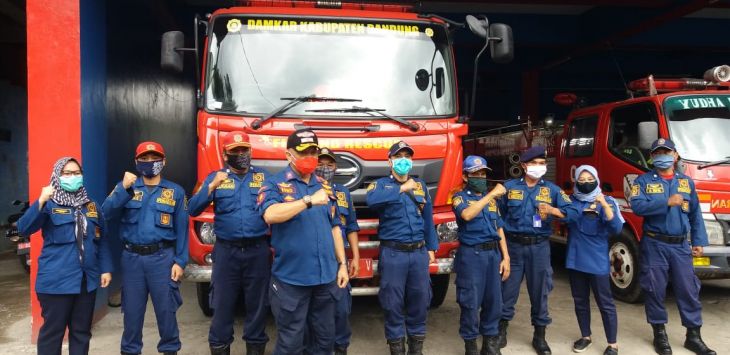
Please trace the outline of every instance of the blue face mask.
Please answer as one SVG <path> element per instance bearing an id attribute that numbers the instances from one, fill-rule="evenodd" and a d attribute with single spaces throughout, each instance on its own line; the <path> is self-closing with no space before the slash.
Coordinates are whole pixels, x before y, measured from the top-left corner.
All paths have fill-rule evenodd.
<path id="1" fill-rule="evenodd" d="M 63 176 L 59 177 L 59 183 L 62 189 L 68 192 L 75 192 L 79 190 L 83 185 L 83 175 L 77 175 L 79 176 L 73 175 L 75 176 Z"/>
<path id="2" fill-rule="evenodd" d="M 654 167 L 664 170 L 664 169 L 668 169 L 672 167 L 674 163 L 674 156 L 669 154 L 659 154 L 652 157 Z"/>
<path id="3" fill-rule="evenodd" d="M 153 161 L 139 161 L 139 159 L 136 163 L 136 170 L 142 175 L 149 178 L 159 175 L 161 173 L 163 166 L 163 160 Z"/>
<path id="4" fill-rule="evenodd" d="M 393 165 L 393 169 L 395 173 L 401 176 L 407 175 L 410 171 L 412 168 L 412 162 L 410 158 L 407 158 L 403 157 L 401 158 L 397 158 L 393 160 L 392 159 Z"/>

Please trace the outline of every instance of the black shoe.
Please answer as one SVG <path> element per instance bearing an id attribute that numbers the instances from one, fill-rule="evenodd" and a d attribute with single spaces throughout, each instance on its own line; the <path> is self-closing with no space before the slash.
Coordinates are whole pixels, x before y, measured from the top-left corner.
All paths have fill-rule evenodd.
<path id="1" fill-rule="evenodd" d="M 164 352 L 161 354 L 166 355 L 177 355 L 177 351 L 174 351 L 170 352 Z"/>
<path id="2" fill-rule="evenodd" d="M 582 337 L 583 338 L 581 338 L 574 342 L 572 350 L 576 353 L 580 353 L 583 352 L 592 345 L 592 343 L 591 339 L 587 339 Z"/>
<path id="3" fill-rule="evenodd" d="M 499 321 L 499 329 L 498 342 L 499 348 L 505 348 L 507 344 L 507 330 L 509 322 L 510 321 L 506 320 L 503 319 Z"/>
<path id="4" fill-rule="evenodd" d="M 347 355 L 347 347 L 345 347 L 335 346 L 334 351 L 334 355 Z M 263 354 L 264 353 L 260 354 L 263 355 Z"/>
<path id="5" fill-rule="evenodd" d="M 139 355 L 141 354 L 130 353 L 126 353 L 128 352 L 121 351 L 121 355 Z"/>
<path id="6" fill-rule="evenodd" d="M 532 343 L 533 348 L 538 355 L 552 355 L 551 350 L 547 343 L 545 339 L 545 326 L 535 326 L 534 331 Z"/>
<path id="7" fill-rule="evenodd" d="M 480 355 L 502 355 L 499 346 L 499 335 L 495 336 L 484 336 L 481 350 Z"/>
<path id="8" fill-rule="evenodd" d="M 264 355 L 265 353 L 266 343 L 246 343 L 246 354 L 249 355 Z"/>
<path id="9" fill-rule="evenodd" d="M 465 355 L 479 355 L 479 351 L 477 341 L 476 339 L 464 339 L 465 353 Z"/>
<path id="10" fill-rule="evenodd" d="M 227 345 L 223 346 L 217 346 L 219 347 L 210 346 L 210 351 L 211 355 L 230 355 L 230 345 Z"/>
<path id="11" fill-rule="evenodd" d="M 393 355 L 404 355 L 406 354 L 405 349 L 405 338 L 397 338 L 399 339 L 395 339 L 387 340 L 388 346 L 389 344 L 390 354 Z"/>
<path id="12" fill-rule="evenodd" d="M 716 355 L 716 352 L 708 347 L 704 342 L 701 337 L 700 331 L 700 327 L 693 328 L 687 328 L 686 339 L 684 343 L 684 347 L 689 350 L 699 355 Z"/>
<path id="13" fill-rule="evenodd" d="M 653 344 L 655 352 L 660 355 L 671 355 L 672 351 L 665 328 L 664 324 L 652 324 L 654 338 L 653 340 Z"/>
<path id="14" fill-rule="evenodd" d="M 412 335 L 414 336 L 409 335 L 407 340 L 408 344 L 408 355 L 422 355 L 423 346 L 425 339 L 425 335 Z"/>
<path id="15" fill-rule="evenodd" d="M 608 346 L 604 351 L 603 355 L 618 355 L 618 348 L 613 348 L 615 347 Z"/>

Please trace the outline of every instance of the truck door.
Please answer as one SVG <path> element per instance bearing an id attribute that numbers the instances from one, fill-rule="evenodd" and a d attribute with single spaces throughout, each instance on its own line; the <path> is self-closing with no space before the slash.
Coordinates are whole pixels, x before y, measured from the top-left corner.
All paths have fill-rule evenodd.
<path id="1" fill-rule="evenodd" d="M 556 182 L 557 185 L 566 190 L 571 190 L 573 186 L 573 173 L 578 166 L 585 164 L 589 164 L 594 166 L 598 166 L 598 156 L 594 149 L 598 124 L 598 115 L 595 114 L 577 117 L 570 121 L 567 131 L 566 139 L 564 143 L 564 147 L 563 158 L 561 162 L 560 173 Z"/>
<path id="2" fill-rule="evenodd" d="M 637 176 L 652 168 L 650 156 L 650 146 L 653 140 L 651 137 L 644 137 L 640 134 L 641 130 L 640 126 L 645 126 L 650 122 L 656 123 L 648 126 L 658 127 L 652 136 L 657 138 L 659 125 L 656 106 L 651 100 L 636 103 L 613 108 L 609 116 L 609 128 L 607 144 L 607 153 L 601 161 L 601 168 L 599 172 L 605 193 L 612 195 L 618 199 L 620 205 L 627 201 L 630 193 L 630 185 Z"/>

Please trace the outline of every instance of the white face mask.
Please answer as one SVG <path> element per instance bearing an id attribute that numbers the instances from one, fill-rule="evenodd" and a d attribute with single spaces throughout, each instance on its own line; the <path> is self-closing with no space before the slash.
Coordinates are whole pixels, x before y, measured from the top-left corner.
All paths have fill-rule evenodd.
<path id="1" fill-rule="evenodd" d="M 527 166 L 526 173 L 528 176 L 534 179 L 538 179 L 542 178 L 545 174 L 547 170 L 547 166 L 543 165 L 530 165 L 532 166 Z"/>

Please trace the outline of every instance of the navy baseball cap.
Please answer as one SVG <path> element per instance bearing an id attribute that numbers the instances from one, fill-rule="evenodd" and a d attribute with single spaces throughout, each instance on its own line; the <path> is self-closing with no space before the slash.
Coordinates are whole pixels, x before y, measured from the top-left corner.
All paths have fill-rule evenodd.
<path id="1" fill-rule="evenodd" d="M 662 148 L 668 149 L 673 151 L 677 151 L 675 145 L 671 140 L 662 138 L 660 138 L 653 142 L 653 143 L 651 147 L 651 152 L 653 152 L 657 149 Z"/>
<path id="2" fill-rule="evenodd" d="M 319 157 L 326 156 L 331 158 L 331 159 L 336 161 L 335 155 L 334 154 L 329 148 L 325 147 L 322 147 L 320 148 Z"/>
<path id="3" fill-rule="evenodd" d="M 463 169 L 464 172 L 471 173 L 484 169 L 490 170 L 491 171 L 492 169 L 488 167 L 486 159 L 475 155 L 470 155 L 464 160 Z"/>
<path id="4" fill-rule="evenodd" d="M 543 146 L 535 146 L 530 148 L 529 148 L 520 155 L 520 162 L 525 163 L 537 158 L 546 158 L 547 154 L 546 153 L 546 148 Z"/>
<path id="5" fill-rule="evenodd" d="M 410 145 L 403 141 L 399 141 L 391 146 L 388 152 L 388 157 L 394 156 L 395 155 L 402 150 L 408 150 L 412 156 L 414 155 L 414 151 Z"/>
<path id="6" fill-rule="evenodd" d="M 303 129 L 291 133 L 287 140 L 287 149 L 294 149 L 299 152 L 301 152 L 310 147 L 314 147 L 318 148 L 318 139 L 316 135 L 312 130 L 308 129 Z"/>

